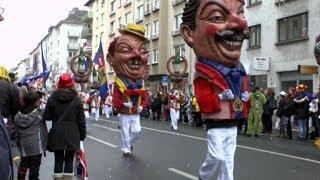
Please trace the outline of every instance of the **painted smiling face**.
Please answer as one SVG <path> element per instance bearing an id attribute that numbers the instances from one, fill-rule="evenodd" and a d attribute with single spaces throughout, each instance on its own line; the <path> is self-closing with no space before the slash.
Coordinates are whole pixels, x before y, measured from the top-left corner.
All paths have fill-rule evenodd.
<path id="1" fill-rule="evenodd" d="M 247 22 L 244 17 L 244 4 L 243 0 L 201 0 L 196 12 L 195 23 L 195 28 L 192 28 L 184 24 L 181 27 L 181 32 L 184 39 L 194 50 L 195 54 L 200 58 L 206 58 L 228 66 L 236 66 L 239 62 L 243 40 L 248 37 L 248 31 Z"/>
<path id="2" fill-rule="evenodd" d="M 108 60 L 110 64 L 111 65 L 112 65 L 116 74 L 128 78 L 132 80 L 136 80 L 142 78 L 144 72 L 147 65 L 148 59 L 148 52 L 146 49 L 146 41 L 136 36 L 129 34 L 122 34 L 118 39 L 115 46 L 115 51 L 113 55 L 108 55 Z"/>

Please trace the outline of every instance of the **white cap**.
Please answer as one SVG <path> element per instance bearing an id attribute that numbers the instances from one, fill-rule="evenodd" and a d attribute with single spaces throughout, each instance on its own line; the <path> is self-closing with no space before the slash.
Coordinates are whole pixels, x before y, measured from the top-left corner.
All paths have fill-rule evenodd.
<path id="1" fill-rule="evenodd" d="M 283 96 L 286 96 L 288 94 L 284 91 L 281 91 L 279 94 Z"/>

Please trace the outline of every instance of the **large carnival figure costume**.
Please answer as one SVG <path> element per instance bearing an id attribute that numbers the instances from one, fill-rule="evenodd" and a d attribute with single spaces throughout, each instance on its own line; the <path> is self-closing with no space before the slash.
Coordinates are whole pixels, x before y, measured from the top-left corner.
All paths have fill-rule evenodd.
<path id="1" fill-rule="evenodd" d="M 107 56 L 107 60 L 114 69 L 116 74 L 115 83 L 115 87 L 113 93 L 113 104 L 116 110 L 120 115 L 119 117 L 121 125 L 121 135 L 122 141 L 121 146 L 124 156 L 131 156 L 133 145 L 141 130 L 140 119 L 140 113 L 147 105 L 148 94 L 144 87 L 142 76 L 147 66 L 148 58 L 148 52 L 146 48 L 146 44 L 148 40 L 145 36 L 145 27 L 133 24 L 129 24 L 124 29 L 120 29 L 121 36 L 117 37 L 110 43 Z"/>
<path id="2" fill-rule="evenodd" d="M 249 99 L 248 86 L 248 77 L 243 66 L 239 61 L 240 57 L 243 40 L 248 37 L 248 31 L 247 22 L 244 16 L 244 0 L 189 0 L 185 6 L 180 30 L 182 36 L 187 43 L 194 51 L 198 59 L 195 65 L 195 74 L 194 85 L 195 95 L 201 111 L 202 119 L 206 120 L 208 143 L 208 152 L 205 161 L 199 171 L 199 178 L 203 180 L 233 180 L 234 157 L 236 146 L 237 129 L 236 125 L 236 121 L 247 117 L 248 112 L 246 103 Z"/>

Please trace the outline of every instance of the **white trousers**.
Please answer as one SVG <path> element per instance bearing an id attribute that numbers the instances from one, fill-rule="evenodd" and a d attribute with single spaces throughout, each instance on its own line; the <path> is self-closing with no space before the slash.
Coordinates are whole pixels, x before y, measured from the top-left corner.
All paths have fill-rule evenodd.
<path id="1" fill-rule="evenodd" d="M 171 108 L 170 109 L 170 115 L 171 121 L 171 125 L 173 128 L 173 130 L 177 130 L 178 128 L 178 123 L 180 112 L 181 111 L 176 111 L 175 109 Z"/>
<path id="2" fill-rule="evenodd" d="M 108 105 L 104 105 L 104 111 L 107 119 L 108 118 L 110 117 L 110 113 L 112 112 L 112 107 L 111 106 L 109 107 Z"/>
<path id="3" fill-rule="evenodd" d="M 233 180 L 234 158 L 235 151 L 236 149 L 237 127 L 233 127 L 229 128 L 214 128 L 208 130 L 207 134 L 208 142 L 207 140 L 208 152 L 206 158 L 199 170 L 199 175 L 202 180 Z"/>
<path id="4" fill-rule="evenodd" d="M 92 112 L 91 113 L 93 114 L 95 121 L 99 121 L 99 108 L 92 108 L 91 110 Z"/>
<path id="5" fill-rule="evenodd" d="M 129 114 L 131 115 L 125 114 L 121 114 L 119 117 L 121 125 L 121 136 L 122 140 L 121 145 L 121 150 L 125 153 L 131 153 L 131 148 L 134 144 L 134 143 L 138 138 L 141 131 L 140 118 L 140 114 Z"/>

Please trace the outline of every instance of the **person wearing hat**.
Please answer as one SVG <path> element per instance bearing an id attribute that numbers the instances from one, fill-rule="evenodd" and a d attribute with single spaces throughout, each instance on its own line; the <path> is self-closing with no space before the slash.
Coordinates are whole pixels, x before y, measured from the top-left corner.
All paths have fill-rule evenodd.
<path id="1" fill-rule="evenodd" d="M 295 111 L 294 116 L 295 120 L 298 124 L 299 130 L 299 134 L 297 138 L 299 140 L 305 140 L 307 137 L 307 125 L 309 118 L 309 99 L 307 95 L 307 93 L 305 93 L 305 88 L 306 90 L 307 86 L 303 84 L 301 84 L 296 87 L 297 91 L 294 98 L 294 105 Z"/>
<path id="2" fill-rule="evenodd" d="M 107 57 L 108 62 L 113 68 L 116 74 L 115 81 L 115 87 L 113 91 L 113 104 L 117 112 L 120 113 L 119 117 L 121 125 L 121 135 L 122 139 L 121 148 L 125 157 L 131 157 L 134 143 L 136 141 L 141 130 L 140 119 L 140 113 L 147 107 L 148 99 L 148 91 L 144 88 L 143 75 L 147 67 L 148 57 L 148 53 L 146 45 L 148 40 L 145 36 L 145 30 L 144 26 L 133 24 L 128 24 L 128 26 L 122 29 L 118 29 L 121 35 L 113 40 L 109 45 Z"/>
<path id="3" fill-rule="evenodd" d="M 80 141 L 84 140 L 86 136 L 86 127 L 84 111 L 83 107 L 83 103 L 81 99 L 76 91 L 74 87 L 74 81 L 70 73 L 64 73 L 66 74 L 61 74 L 57 86 L 57 88 L 49 98 L 46 105 L 43 117 L 44 120 L 52 120 L 52 127 L 48 135 L 48 143 L 47 148 L 49 151 L 54 153 L 54 171 L 53 178 L 57 180 L 66 179 L 72 179 L 74 170 L 73 166 L 73 162 L 75 151 L 80 150 Z"/>
<path id="4" fill-rule="evenodd" d="M 280 117 L 279 127 L 280 127 L 279 129 L 279 133 L 278 137 L 285 137 L 285 130 L 287 126 L 288 121 L 289 122 L 286 116 L 284 116 L 284 108 L 286 104 L 287 98 L 286 100 L 287 93 L 285 91 L 281 91 L 279 94 L 279 99 L 280 97 L 278 104 L 278 106 L 276 114 L 279 119 Z"/>

